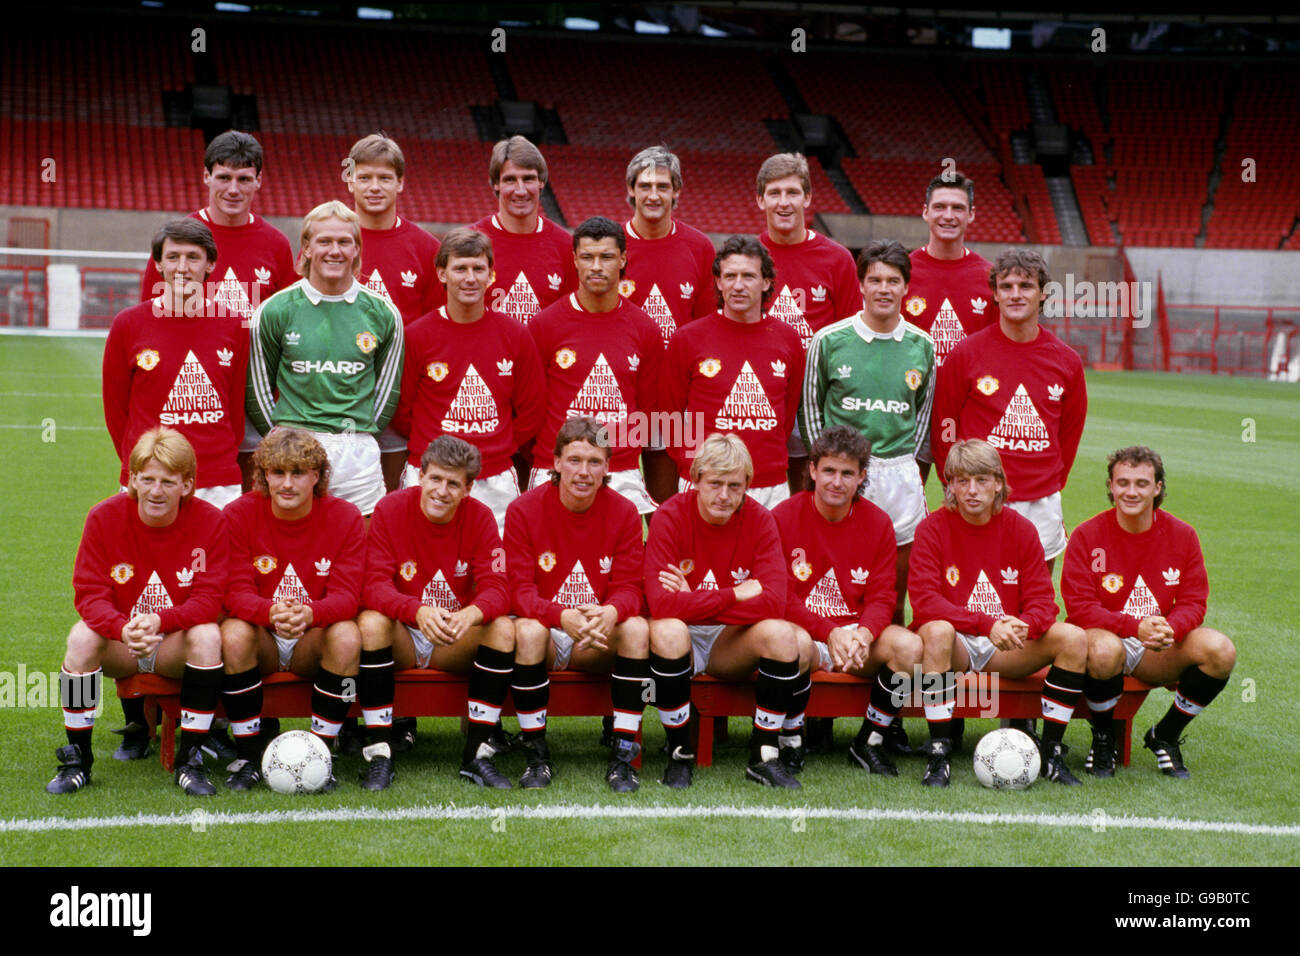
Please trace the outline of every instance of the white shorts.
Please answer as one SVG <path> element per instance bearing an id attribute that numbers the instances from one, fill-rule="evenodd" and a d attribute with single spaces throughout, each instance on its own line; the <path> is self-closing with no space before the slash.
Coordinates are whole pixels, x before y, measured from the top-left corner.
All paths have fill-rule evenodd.
<path id="1" fill-rule="evenodd" d="M 498 533 L 503 535 L 506 510 L 511 502 L 520 496 L 517 477 L 513 466 L 508 466 L 505 470 L 493 476 L 475 479 L 470 491 L 470 497 L 482 503 L 491 509 L 498 525 Z M 420 470 L 409 463 L 404 467 L 401 483 L 402 488 L 418 486 Z"/>
<path id="2" fill-rule="evenodd" d="M 977 672 L 982 671 L 997 649 L 988 636 L 971 635 L 958 632 L 957 637 L 967 651 L 970 661 L 969 670 Z"/>
<path id="3" fill-rule="evenodd" d="M 398 433 L 389 424 L 377 437 L 380 452 L 385 453 L 401 451 L 405 453 L 408 449 L 408 439 Z"/>
<path id="4" fill-rule="evenodd" d="M 244 437 L 238 450 L 241 453 L 251 453 L 256 450 L 263 436 L 257 431 L 250 418 L 245 416 L 245 424 Z"/>
<path id="5" fill-rule="evenodd" d="M 790 496 L 789 488 L 787 483 L 782 483 L 777 485 L 748 489 L 747 494 L 766 508 L 770 510 L 783 501 L 787 500 Z M 686 479 L 679 477 L 678 486 L 678 492 L 688 491 L 695 487 L 693 483 Z"/>
<path id="6" fill-rule="evenodd" d="M 628 469 L 609 473 L 609 487 L 633 503 L 640 515 L 654 512 L 657 506 L 646 489 L 643 475 L 639 469 Z M 544 484 L 550 480 L 550 469 L 534 467 L 530 473 L 529 486 L 530 490 Z"/>
<path id="7" fill-rule="evenodd" d="M 381 471 L 379 446 L 374 436 L 363 432 L 333 434 L 312 431 L 312 435 L 319 441 L 326 451 L 331 467 L 329 486 L 330 493 L 357 506 L 363 515 L 370 515 L 386 491 Z"/>
<path id="8" fill-rule="evenodd" d="M 1128 637 L 1122 639 L 1125 654 L 1124 675 L 1131 675 L 1139 664 L 1146 651 L 1145 647 L 1137 637 Z"/>
<path id="9" fill-rule="evenodd" d="M 272 633 L 274 639 L 277 647 L 278 655 L 279 671 L 284 672 L 289 670 L 290 662 L 299 638 L 282 638 L 278 634 Z"/>
<path id="10" fill-rule="evenodd" d="M 239 484 L 215 486 L 195 490 L 194 496 L 222 509 L 242 495 L 242 489 Z"/>
<path id="11" fill-rule="evenodd" d="M 818 656 L 817 666 L 813 668 L 814 671 L 819 670 L 830 672 L 835 670 L 829 650 L 828 643 L 814 639 L 813 646 Z"/>
<path id="12" fill-rule="evenodd" d="M 567 669 L 575 642 L 562 628 L 550 628 L 550 635 L 555 651 L 555 655 L 552 670 L 562 670 Z"/>
<path id="13" fill-rule="evenodd" d="M 689 625 L 688 629 L 691 641 L 695 674 L 705 673 L 712 648 L 724 629 L 726 625 Z"/>
<path id="14" fill-rule="evenodd" d="M 139 673 L 146 674 L 151 674 L 155 672 L 156 664 L 158 644 L 146 657 L 136 659 L 137 669 Z"/>
<path id="15" fill-rule="evenodd" d="M 890 458 L 871 457 L 868 468 L 868 476 L 863 496 L 886 512 L 893 522 L 897 546 L 907 545 L 914 540 L 916 528 L 928 512 L 923 486 L 915 459 L 909 455 Z"/>
<path id="16" fill-rule="evenodd" d="M 416 668 L 423 669 L 428 667 L 434 648 L 433 642 L 425 636 L 419 628 L 408 625 L 404 625 L 408 631 L 413 641 L 416 655 Z"/>
<path id="17" fill-rule="evenodd" d="M 1059 491 L 1043 498 L 1027 501 L 1007 502 L 1007 506 L 1028 519 L 1035 525 L 1047 560 L 1051 560 L 1064 552 L 1067 542 L 1061 504 L 1061 495 Z"/>

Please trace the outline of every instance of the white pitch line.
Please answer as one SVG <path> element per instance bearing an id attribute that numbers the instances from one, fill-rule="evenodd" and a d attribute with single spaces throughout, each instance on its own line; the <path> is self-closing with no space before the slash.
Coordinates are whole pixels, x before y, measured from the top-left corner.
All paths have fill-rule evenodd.
<path id="1" fill-rule="evenodd" d="M 146 814 L 75 818 L 47 817 L 0 820 L 0 833 L 67 831 L 168 826 L 264 825 L 268 824 L 334 822 L 399 822 L 417 820 L 469 821 L 504 818 L 524 820 L 610 819 L 617 820 L 705 819 L 809 820 L 978 824 L 992 826 L 1029 826 L 1084 829 L 1116 829 L 1224 833 L 1273 836 L 1300 836 L 1300 825 L 1251 824 L 1232 821 L 1194 820 L 1165 817 L 1138 817 L 1103 814 L 1026 814 L 901 810 L 860 807 L 836 808 L 818 807 L 796 808 L 715 806 L 665 806 L 571 805 L 508 807 L 433 805 L 390 809 L 358 808 L 313 809 L 233 813 L 198 810 L 183 814 Z"/>

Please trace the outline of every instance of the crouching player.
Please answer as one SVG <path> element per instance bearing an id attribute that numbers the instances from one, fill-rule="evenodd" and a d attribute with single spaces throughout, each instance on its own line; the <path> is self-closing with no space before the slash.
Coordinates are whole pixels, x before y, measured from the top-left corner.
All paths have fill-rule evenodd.
<path id="1" fill-rule="evenodd" d="M 633 792 L 640 786 L 633 762 L 641 750 L 635 739 L 639 730 L 649 676 L 649 627 L 639 615 L 643 601 L 641 582 L 643 555 L 641 521 L 635 505 L 607 485 L 611 449 L 606 428 L 590 416 L 566 420 L 556 435 L 551 481 L 517 498 L 507 509 L 505 540 L 509 587 L 516 619 L 516 651 L 512 690 L 528 765 L 519 785 L 527 789 L 548 787 L 553 773 L 545 736 L 550 670 L 569 669 L 612 674 L 613 748 L 605 779 L 614 792 Z"/>
<path id="2" fill-rule="evenodd" d="M 998 451 L 981 439 L 970 439 L 952 445 L 944 464 L 945 504 L 926 518 L 918 528 L 912 554 L 909 590 L 914 612 L 913 626 L 923 640 L 923 700 L 931 735 L 924 784 L 945 787 L 950 778 L 951 724 L 955 703 L 955 673 L 970 670 L 1020 679 L 1050 664 L 1041 699 L 1044 722 L 1040 749 L 1043 778 L 1067 785 L 1080 784 L 1065 765 L 1062 738 L 1082 690 L 1089 646 L 1082 628 L 1056 621 L 1057 607 L 1037 531 L 1030 521 L 1004 506 L 1009 492 Z"/>
<path id="3" fill-rule="evenodd" d="M 512 786 L 491 761 L 496 751 L 488 739 L 500 715 L 514 667 L 514 624 L 508 616 L 504 553 L 491 508 L 469 496 L 483 461 L 478 448 L 458 438 L 443 434 L 430 443 L 422 457 L 417 485 L 387 495 L 377 506 L 369 528 L 363 610 L 358 620 L 361 636 L 361 683 L 376 682 L 376 701 L 391 711 L 394 694 L 393 668 L 432 668 L 470 674 L 468 694 L 468 732 L 459 774 L 478 785 L 506 789 Z"/>
<path id="4" fill-rule="evenodd" d="M 90 782 L 93 763 L 92 732 L 104 674 L 115 679 L 150 672 L 181 680 L 181 736 L 175 780 L 188 795 L 211 795 L 216 792 L 207 776 L 199 747 L 209 731 L 221 687 L 221 645 L 218 627 L 227 572 L 227 532 L 220 510 L 194 497 L 196 454 L 184 435 L 160 426 L 143 432 L 128 457 L 128 490 L 94 506 L 88 515 L 74 568 L 74 602 L 80 618 L 69 634 L 59 682 L 68 744 L 56 750 L 60 768 L 45 789 L 54 794 L 75 792 Z"/>
<path id="5" fill-rule="evenodd" d="M 260 441 L 253 458 L 254 488 L 225 509 L 230 532 L 231 567 L 221 639 L 225 663 L 224 704 L 240 757 L 226 783 L 233 790 L 251 790 L 260 780 L 260 722 L 263 700 L 261 675 L 284 670 L 313 679 L 311 730 L 329 744 L 336 738 L 352 698 L 349 685 L 357 680 L 360 637 L 355 623 L 364 567 L 364 529 L 358 507 L 328 493 L 331 470 L 325 449 L 310 432 L 278 426 Z M 368 789 L 384 789 L 392 779 L 391 753 L 385 743 L 367 749 L 368 770 L 363 774 Z M 363 683 L 360 705 L 368 706 Z M 384 722 L 391 725 L 391 706 Z"/>
<path id="6" fill-rule="evenodd" d="M 897 777 L 897 770 L 884 747 L 886 734 L 904 704 L 922 654 L 921 637 L 890 621 L 895 610 L 896 541 L 893 522 L 887 513 L 863 497 L 872 447 L 864 436 L 849 426 L 840 425 L 823 430 L 811 446 L 809 469 L 814 488 L 779 504 L 772 512 L 781 534 L 784 560 L 788 562 L 786 618 L 795 624 L 800 647 L 801 670 L 808 668 L 807 655 L 811 650 L 811 671 L 826 670 L 874 678 L 864 722 L 849 750 L 850 763 L 874 773 Z M 795 767 L 802 764 L 801 725 L 811 686 L 810 673 L 801 683 L 784 725 L 782 756 L 789 754 Z"/>
<path id="7" fill-rule="evenodd" d="M 1197 533 L 1188 525 L 1159 508 L 1166 494 L 1162 457 L 1146 446 L 1118 449 L 1108 457 L 1107 493 L 1114 506 L 1080 525 L 1069 540 L 1062 579 L 1062 591 L 1069 622 L 1086 629 L 1089 645 L 1088 677 L 1084 686 L 1094 738 L 1085 769 L 1098 777 L 1113 777 L 1115 756 L 1113 708 L 1122 693 L 1124 673 L 1153 684 L 1177 683 L 1177 692 L 1167 714 L 1145 734 L 1143 745 L 1155 754 L 1160 770 L 1169 777 L 1186 778 L 1190 775 L 1181 756 L 1179 734 L 1225 687 L 1236 660 L 1236 647 L 1226 635 L 1203 624 L 1210 589 Z"/>
<path id="8" fill-rule="evenodd" d="M 705 440 L 691 466 L 692 489 L 678 494 L 661 506 L 650 528 L 645 561 L 646 592 L 651 614 L 652 671 L 655 682 L 655 698 L 669 742 L 670 760 L 662 781 L 677 790 L 690 786 L 694 756 L 689 751 L 690 681 L 693 673 L 705 672 L 726 680 L 748 680 L 757 668 L 755 716 L 746 777 L 764 785 L 796 789 L 801 785 L 779 758 L 780 740 L 795 692 L 803 679 L 795 627 L 783 619 L 786 607 L 786 579 L 778 530 L 770 512 L 747 494 L 754 472 L 748 449 L 740 436 L 714 433 Z"/>

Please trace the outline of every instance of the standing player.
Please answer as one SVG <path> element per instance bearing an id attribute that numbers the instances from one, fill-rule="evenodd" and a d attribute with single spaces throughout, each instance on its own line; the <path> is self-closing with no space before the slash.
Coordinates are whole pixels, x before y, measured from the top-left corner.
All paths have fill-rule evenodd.
<path id="1" fill-rule="evenodd" d="M 611 439 L 610 486 L 632 502 L 640 515 L 653 512 L 656 504 L 647 492 L 639 461 L 656 405 L 663 346 L 660 330 L 645 312 L 619 295 L 619 280 L 626 262 L 624 235 L 618 224 L 602 216 L 585 220 L 575 231 L 573 255 L 579 278 L 578 291 L 542 310 L 527 327 L 542 358 L 546 379 L 546 418 L 534 448 L 530 488 L 546 481 L 551 449 L 563 423 L 574 417 L 587 416 L 603 424 Z"/>
<path id="2" fill-rule="evenodd" d="M 811 443 L 810 472 L 813 488 L 779 504 L 772 512 L 781 534 L 784 560 L 788 562 L 786 618 L 796 626 L 801 649 L 813 645 L 816 652 L 810 670 L 826 670 L 875 677 L 864 722 L 848 752 L 852 763 L 875 774 L 898 775 L 884 745 L 906 696 L 900 688 L 908 687 L 923 650 L 919 636 L 890 621 L 896 607 L 892 581 L 896 566 L 894 524 L 885 512 L 861 496 L 874 460 L 868 440 L 853 428 L 839 424 L 826 429 Z M 801 764 L 799 727 L 812 685 L 809 681 L 797 693 L 784 727 L 783 756 L 793 747 L 793 764 Z"/>
<path id="3" fill-rule="evenodd" d="M 756 180 L 758 208 L 765 214 L 767 229 L 759 239 L 772 257 L 776 272 L 775 297 L 768 312 L 797 330 L 803 350 L 807 349 L 814 333 L 834 321 L 850 317 L 862 310 L 862 297 L 859 283 L 854 278 L 854 259 L 846 248 L 806 227 L 805 217 L 811 202 L 811 180 L 807 160 L 799 153 L 784 153 L 771 156 L 761 166 Z M 787 478 L 791 492 L 802 489 L 808 449 L 797 433 L 789 436 Z"/>
<path id="4" fill-rule="evenodd" d="M 384 492 L 376 435 L 384 430 L 398 403 L 403 356 L 403 322 L 394 303 L 363 288 L 355 279 L 360 267 L 360 226 L 357 214 L 336 200 L 315 207 L 303 220 L 299 266 L 305 278 L 262 304 L 252 319 L 247 411 L 259 433 L 266 434 L 274 424 L 309 429 L 330 455 L 333 492 L 369 515 Z"/>
<path id="5" fill-rule="evenodd" d="M 613 746 L 606 779 L 613 792 L 632 792 L 640 786 L 632 762 L 641 750 L 635 741 L 644 708 L 643 690 L 649 677 L 649 627 L 640 614 L 643 598 L 641 583 L 643 552 L 641 524 L 635 506 L 606 486 L 611 449 L 605 428 L 589 416 L 567 420 L 556 436 L 551 481 L 522 495 L 507 510 L 505 543 L 509 586 L 516 619 L 516 651 L 512 690 L 528 765 L 519 785 L 527 789 L 548 787 L 553 772 L 545 735 L 550 670 L 572 669 L 600 673 L 612 672 Z"/>
<path id="6" fill-rule="evenodd" d="M 931 444 L 937 466 L 943 474 L 946 455 L 955 441 L 973 438 L 985 440 L 998 450 L 1007 473 L 1010 495 L 1007 505 L 1031 520 L 1037 529 L 1049 568 L 1066 545 L 1060 495 L 1075 459 L 1086 416 L 1087 398 L 1082 363 L 1077 353 L 1038 323 L 1048 273 L 1044 259 L 1030 250 L 1008 250 L 1000 255 L 988 278 L 999 312 L 998 323 L 961 341 L 938 372 L 931 426 Z"/>
<path id="7" fill-rule="evenodd" d="M 811 657 L 811 644 L 802 670 L 795 627 L 783 619 L 786 607 L 786 579 L 778 530 L 771 513 L 746 493 L 754 472 L 750 455 L 739 436 L 711 434 L 691 464 L 692 489 L 674 496 L 661 507 L 650 527 L 645 560 L 645 587 L 651 615 L 652 671 L 655 683 L 655 699 L 668 739 L 670 757 L 662 783 L 677 790 L 691 785 L 694 755 L 689 752 L 690 682 L 693 673 L 705 672 L 725 680 L 748 680 L 757 669 L 755 692 L 756 705 L 746 778 L 767 786 L 798 789 L 801 785 L 780 759 L 780 739 L 797 688 L 803 683 Z"/>
<path id="8" fill-rule="evenodd" d="M 224 702 L 241 760 L 226 782 L 232 790 L 249 790 L 260 781 L 260 721 L 263 697 L 261 675 L 285 670 L 313 680 L 311 730 L 329 744 L 335 739 L 350 703 L 344 682 L 357 679 L 360 637 L 355 621 L 364 570 L 364 528 L 357 507 L 328 493 L 332 470 L 323 447 L 308 431 L 279 427 L 263 439 L 254 455 L 255 489 L 227 508 L 231 551 L 231 571 L 221 638 L 225 663 Z M 387 788 L 393 777 L 390 745 L 383 737 L 366 751 L 365 788 L 375 790 Z M 391 724 L 391 697 L 383 711 L 368 697 L 372 686 L 362 677 L 357 690 L 370 732 L 382 734 Z"/>
<path id="9" fill-rule="evenodd" d="M 366 288 L 394 302 L 407 325 L 446 301 L 434 267 L 439 249 L 438 240 L 410 220 L 404 220 L 397 214 L 397 198 L 404 186 L 405 160 L 397 143 L 381 133 L 373 133 L 354 143 L 345 162 L 345 177 L 361 227 L 362 256 L 360 274 Z M 386 489 L 392 491 L 399 486 L 407 443 L 390 425 L 378 437 Z"/>
<path id="10" fill-rule="evenodd" d="M 753 463 L 752 485 L 747 492 L 768 508 L 790 496 L 785 470 L 787 439 L 795 424 L 804 369 L 804 351 L 797 332 L 787 324 L 763 313 L 773 294 L 774 267 L 765 246 L 750 236 L 731 236 L 714 258 L 713 273 L 720 312 L 689 323 L 674 334 L 664 359 L 661 381 L 661 407 L 683 423 L 681 441 L 673 441 L 670 451 L 678 466 L 680 491 L 688 489 L 692 458 L 698 449 L 701 434 L 715 431 L 742 437 Z"/>
<path id="11" fill-rule="evenodd" d="M 244 435 L 244 397 L 248 358 L 248 335 L 240 318 L 219 312 L 205 296 L 205 284 L 218 254 L 210 229 L 200 220 L 185 218 L 168 221 L 153 237 L 152 260 L 161 271 L 164 290 L 157 298 L 122 311 L 114 320 L 105 345 L 102 374 L 104 415 L 109 432 L 122 463 L 121 480 L 125 486 L 129 453 L 143 432 L 162 423 L 175 428 L 188 439 L 197 457 L 196 496 L 221 507 L 238 497 L 241 477 L 236 455 Z"/>
<path id="12" fill-rule="evenodd" d="M 471 443 L 443 434 L 429 444 L 422 458 L 418 485 L 387 495 L 377 507 L 368 533 L 364 609 L 357 620 L 361 634 L 361 683 L 374 682 L 376 706 L 391 710 L 394 694 L 393 669 L 418 667 L 470 673 L 467 707 L 468 731 L 459 774 L 480 786 L 508 789 L 511 785 L 491 761 L 496 751 L 488 739 L 499 718 L 514 667 L 515 629 L 510 617 L 501 541 L 489 507 L 468 497 L 482 461 L 479 452 Z"/>
<path id="13" fill-rule="evenodd" d="M 488 301 L 488 307 L 526 324 L 539 311 L 576 288 L 570 236 L 567 231 L 541 215 L 541 193 L 547 183 L 547 166 L 538 148 L 523 136 L 516 135 L 495 144 L 490 158 L 489 181 L 498 201 L 498 211 L 474 224 L 474 228 L 488 235 L 495 251 L 497 266 Z"/>
<path id="14" fill-rule="evenodd" d="M 1069 622 L 1086 629 L 1089 642 L 1089 676 L 1084 686 L 1094 736 L 1086 767 L 1096 777 L 1113 777 L 1115 756 L 1113 708 L 1122 692 L 1124 673 L 1156 685 L 1178 684 L 1173 702 L 1163 718 L 1145 734 L 1143 745 L 1155 754 L 1160 770 L 1169 777 L 1186 778 L 1190 775 L 1182 759 L 1179 736 L 1194 717 L 1206 708 L 1226 685 L 1236 660 L 1236 647 L 1225 634 L 1203 625 L 1209 590 L 1202 552 L 1195 529 L 1160 508 L 1166 491 L 1162 458 L 1147 446 L 1133 446 L 1113 452 L 1108 459 L 1107 496 L 1115 506 L 1078 526 L 1066 551 L 1061 588 Z"/>
<path id="15" fill-rule="evenodd" d="M 76 559 L 73 582 L 78 621 L 70 632 L 59 680 L 68 743 L 55 752 L 61 766 L 45 790 L 54 794 L 75 792 L 90 782 L 93 764 L 92 733 L 103 677 L 121 678 L 140 673 L 155 673 L 181 681 L 181 737 L 174 779 L 188 795 L 214 795 L 200 748 L 211 724 L 221 687 L 221 643 L 217 625 L 227 573 L 227 528 L 218 508 L 193 496 L 197 459 L 187 439 L 173 428 L 157 427 L 142 434 L 129 454 L 129 493 L 116 495 L 90 509 Z"/>
<path id="16" fill-rule="evenodd" d="M 1050 664 L 1042 692 L 1043 731 L 1040 746 L 1043 778 L 1067 785 L 1080 784 L 1065 765 L 1062 739 L 1083 687 L 1089 645 L 1082 628 L 1058 621 L 1053 587 L 1034 525 L 1004 505 L 1010 491 L 997 450 L 988 443 L 974 438 L 954 444 L 945 459 L 945 505 L 928 516 L 918 527 L 911 562 L 910 589 L 915 629 L 923 640 L 923 699 L 931 733 L 924 784 L 946 788 L 950 778 L 951 726 L 955 702 L 956 674 L 965 671 L 994 672 L 1009 678 L 1023 678 Z"/>
<path id="17" fill-rule="evenodd" d="M 485 296 L 493 275 L 493 249 L 486 234 L 467 228 L 456 228 L 447 234 L 437 256 L 437 274 L 447 291 L 447 304 L 408 327 L 401 396 L 394 420 L 397 430 L 409 433 L 409 456 L 402 485 L 417 485 L 424 453 L 431 441 L 446 433 L 466 440 L 480 451 L 482 474 L 470 483 L 470 495 L 491 508 L 501 534 L 508 505 L 521 493 L 510 456 L 535 436 L 545 417 L 545 379 L 534 341 L 520 322 L 485 307 Z"/>
<path id="18" fill-rule="evenodd" d="M 682 191 L 682 178 L 679 158 L 662 145 L 645 148 L 633 157 L 626 170 L 627 200 L 634 210 L 633 216 L 624 226 L 628 263 L 619 291 L 647 312 L 660 328 L 666 346 L 678 326 L 716 311 L 716 294 L 711 272 L 715 251 L 712 241 L 699 230 L 673 217 Z M 666 449 L 655 447 L 647 449 L 643 457 L 648 491 L 657 503 L 667 500 L 676 490 L 676 467 Z"/>

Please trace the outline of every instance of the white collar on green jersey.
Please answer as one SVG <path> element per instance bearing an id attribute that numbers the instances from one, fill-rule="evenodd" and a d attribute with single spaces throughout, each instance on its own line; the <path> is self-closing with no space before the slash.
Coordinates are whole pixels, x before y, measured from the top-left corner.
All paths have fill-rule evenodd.
<path id="1" fill-rule="evenodd" d="M 905 323 L 900 314 L 899 321 L 891 333 L 879 333 L 870 328 L 865 322 L 862 310 L 852 317 L 853 328 L 864 340 L 869 341 L 876 339 L 892 339 L 899 342 L 903 340 Z"/>
<path id="2" fill-rule="evenodd" d="M 318 305 L 323 301 L 337 302 L 344 301 L 350 304 L 354 303 L 363 288 L 355 278 L 351 286 L 345 293 L 338 295 L 326 295 L 314 287 L 307 278 L 303 278 L 299 284 L 305 294 L 313 305 Z"/>

